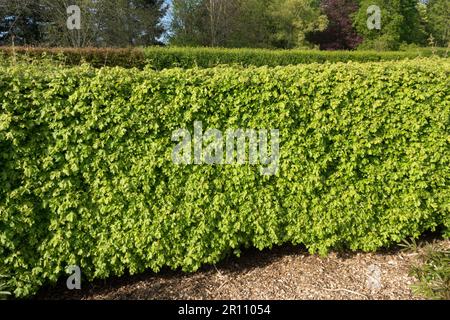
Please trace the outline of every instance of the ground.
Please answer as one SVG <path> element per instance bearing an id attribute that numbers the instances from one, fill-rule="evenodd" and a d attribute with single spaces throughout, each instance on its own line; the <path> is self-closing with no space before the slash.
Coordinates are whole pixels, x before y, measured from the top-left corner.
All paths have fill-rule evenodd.
<path id="1" fill-rule="evenodd" d="M 419 299 L 411 292 L 411 284 L 416 280 L 409 275 L 410 266 L 418 262 L 418 253 L 397 248 L 376 253 L 332 253 L 326 257 L 311 255 L 302 247 L 284 246 L 265 251 L 249 250 L 243 252 L 240 258 L 229 258 L 217 265 L 205 267 L 196 273 L 190 274 L 166 270 L 158 274 L 150 273 L 85 283 L 81 291 L 67 291 L 64 281 L 53 287 L 46 287 L 37 295 L 36 299 L 195 299 L 235 299 L 242 300 L 255 299 L 259 300 L 286 299 L 381 299 L 385 300 L 400 299 Z M 450 240 L 438 240 L 440 246 L 450 249 Z"/>

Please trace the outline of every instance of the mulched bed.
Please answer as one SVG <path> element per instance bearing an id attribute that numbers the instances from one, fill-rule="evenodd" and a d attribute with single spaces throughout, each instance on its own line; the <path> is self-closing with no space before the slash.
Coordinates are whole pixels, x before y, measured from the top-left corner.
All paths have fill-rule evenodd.
<path id="1" fill-rule="evenodd" d="M 348 299 L 419 299 L 411 292 L 411 285 L 416 280 L 409 275 L 410 265 L 417 263 L 418 253 L 404 251 L 399 248 L 377 253 L 331 253 L 327 258 L 308 254 L 304 248 L 284 246 L 265 251 L 249 250 L 244 251 L 240 258 L 229 258 L 215 266 L 208 266 L 193 274 L 165 270 L 157 274 L 150 272 L 139 275 L 102 280 L 82 284 L 82 291 L 67 291 L 64 280 L 53 287 L 46 287 L 34 298 L 39 299 L 171 299 L 192 299 L 196 300 L 209 299 L 237 300 L 259 299 L 263 300 L 282 299 L 331 299 L 335 300 Z M 439 246 L 450 249 L 450 240 L 439 240 Z"/>

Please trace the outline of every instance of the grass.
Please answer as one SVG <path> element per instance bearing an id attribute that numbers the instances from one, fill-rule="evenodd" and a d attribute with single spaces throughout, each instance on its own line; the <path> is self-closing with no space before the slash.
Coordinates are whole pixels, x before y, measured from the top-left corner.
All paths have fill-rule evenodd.
<path id="1" fill-rule="evenodd" d="M 450 249 L 441 247 L 435 242 L 423 244 L 419 244 L 413 240 L 409 243 L 405 243 L 404 247 L 418 254 L 419 258 L 419 263 L 411 267 L 410 275 L 416 278 L 417 280 L 412 286 L 413 293 L 418 296 L 434 300 L 450 300 Z"/>

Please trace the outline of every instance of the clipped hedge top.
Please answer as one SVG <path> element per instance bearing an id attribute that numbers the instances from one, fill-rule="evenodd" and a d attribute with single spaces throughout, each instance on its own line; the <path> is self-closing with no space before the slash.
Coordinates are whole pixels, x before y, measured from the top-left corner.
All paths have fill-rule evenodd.
<path id="1" fill-rule="evenodd" d="M 157 70 L 167 69 L 175 67 L 186 68 L 192 68 L 196 67 L 207 68 L 225 64 L 226 65 L 235 64 L 245 66 L 267 66 L 271 67 L 314 63 L 337 62 L 371 62 L 410 59 L 420 57 L 429 57 L 433 55 L 433 49 L 425 48 L 407 51 L 387 52 L 363 51 L 328 51 L 306 50 L 285 50 L 198 48 L 164 47 L 151 47 L 142 49 L 82 48 L 78 49 L 66 48 L 0 47 L 0 53 L 7 57 L 18 56 L 22 58 L 40 59 L 44 57 L 49 58 L 70 66 L 79 65 L 84 61 L 95 67 L 118 66 L 129 68 L 135 67 L 141 69 L 148 65 Z M 435 50 L 436 57 L 448 57 L 448 50 L 440 48 Z"/>
<path id="2" fill-rule="evenodd" d="M 244 66 L 267 66 L 271 67 L 303 64 L 333 62 L 371 62 L 410 59 L 420 57 L 429 57 L 433 55 L 433 50 L 426 48 L 408 51 L 385 52 L 367 51 L 329 51 L 307 50 L 280 50 L 258 49 L 232 49 L 210 48 L 191 48 L 162 47 L 158 48 L 148 48 L 144 49 L 145 54 L 151 65 L 158 69 L 177 67 L 186 68 L 197 67 L 212 67 L 223 64 L 236 64 Z M 441 57 L 448 57 L 448 49 L 440 48 L 435 51 L 435 55 Z"/>

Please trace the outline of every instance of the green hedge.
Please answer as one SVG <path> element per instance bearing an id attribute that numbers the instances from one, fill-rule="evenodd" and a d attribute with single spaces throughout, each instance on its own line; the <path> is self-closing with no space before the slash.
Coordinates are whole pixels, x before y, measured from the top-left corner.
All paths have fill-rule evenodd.
<path id="1" fill-rule="evenodd" d="M 52 48 L 30 47 L 0 47 L 0 58 L 7 58 L 11 59 L 15 57 L 19 61 L 29 60 L 33 61 L 48 60 L 52 60 L 67 66 L 76 66 L 85 62 L 97 68 L 104 67 L 109 67 L 120 66 L 126 68 L 144 68 L 147 63 L 143 50 L 139 49 L 88 48 Z"/>
<path id="2" fill-rule="evenodd" d="M 385 52 L 367 51 L 329 51 L 307 50 L 276 50 L 254 49 L 227 49 L 205 48 L 187 48 L 161 47 L 159 48 L 147 48 L 144 50 L 147 61 L 157 69 L 161 69 L 175 67 L 187 68 L 198 67 L 206 68 L 213 67 L 223 64 L 238 64 L 244 66 L 265 66 L 272 67 L 314 63 L 337 62 L 372 62 L 411 59 L 419 57 L 429 57 L 433 55 L 432 49 L 420 49 L 408 51 Z M 447 49 L 437 49 L 434 53 L 436 56 L 447 57 Z"/>
<path id="3" fill-rule="evenodd" d="M 429 57 L 434 55 L 442 57 L 448 57 L 448 49 L 436 49 L 434 53 L 432 49 L 427 48 L 417 49 L 412 49 L 408 51 L 386 52 L 366 51 L 327 51 L 305 50 L 275 50 L 253 49 L 228 49 L 206 48 L 152 47 L 143 49 L 95 49 L 91 48 L 77 49 L 48 48 L 8 47 L 0 47 L 0 52 L 7 57 L 17 56 L 23 58 L 39 59 L 43 57 L 51 58 L 61 63 L 69 66 L 78 65 L 84 61 L 95 67 L 114 66 L 144 68 L 147 64 L 158 70 L 176 67 L 185 68 L 192 68 L 196 67 L 207 68 L 225 64 L 236 64 L 244 66 L 267 66 L 271 67 L 314 63 L 337 62 L 371 62 L 410 59 L 421 57 Z"/>
<path id="4" fill-rule="evenodd" d="M 209 69 L 174 69 L 161 71 L 114 68 L 93 69 L 87 66 L 68 68 L 30 66 L 0 67 L 0 267 L 13 277 L 10 284 L 19 298 L 32 294 L 43 284 L 56 281 L 68 265 L 79 265 L 86 280 L 148 270 L 157 271 L 166 266 L 192 272 L 202 265 L 215 263 L 228 254 L 239 254 L 240 248 L 252 246 L 261 249 L 283 244 L 305 245 L 310 251 L 325 254 L 329 249 L 374 250 L 443 226 L 445 236 L 449 236 L 450 218 L 450 60 L 419 59 L 403 62 L 328 64 L 270 68 L 221 67 Z M 172 132 L 180 128 L 192 129 L 194 121 L 203 121 L 205 128 L 227 129 L 232 128 L 279 129 L 281 137 L 279 173 L 274 176 L 262 176 L 257 165 L 177 166 L 172 161 Z"/>

